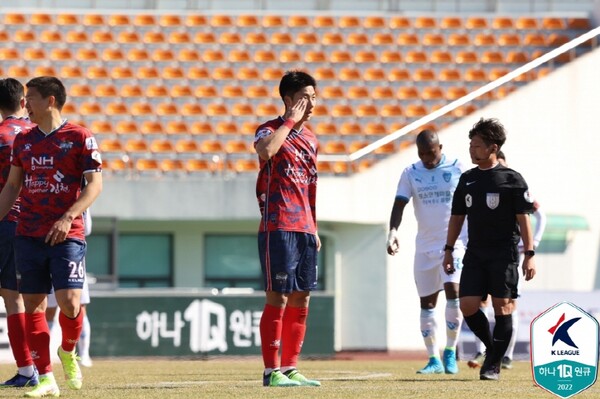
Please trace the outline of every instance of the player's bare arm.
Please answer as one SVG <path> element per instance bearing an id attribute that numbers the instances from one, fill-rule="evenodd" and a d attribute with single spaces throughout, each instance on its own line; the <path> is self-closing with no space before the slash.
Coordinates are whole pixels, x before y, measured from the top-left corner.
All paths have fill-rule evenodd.
<path id="1" fill-rule="evenodd" d="M 9 175 L 7 181 L 0 194 L 0 220 L 3 219 L 10 210 L 14 204 L 20 193 L 23 182 L 24 175 L 23 168 L 12 165 L 10 169 Z"/>
<path id="2" fill-rule="evenodd" d="M 533 235 L 529 215 L 527 214 L 518 214 L 516 215 L 520 230 L 523 243 L 524 251 L 534 250 Z M 524 279 L 527 281 L 531 280 L 536 275 L 536 270 L 534 256 L 525 255 L 524 258 L 522 267 Z"/>
<path id="3" fill-rule="evenodd" d="M 314 235 L 317 237 L 315 237 L 316 239 L 317 251 L 320 251 L 321 247 L 321 242 L 318 232 Z"/>
<path id="4" fill-rule="evenodd" d="M 66 238 L 71 228 L 71 225 L 74 219 L 80 215 L 87 209 L 88 209 L 102 191 L 102 177 L 101 172 L 90 172 L 85 174 L 85 179 L 87 180 L 87 184 L 83 189 L 80 196 L 58 221 L 57 220 L 46 235 L 45 242 L 54 245 L 63 242 Z"/>
<path id="5" fill-rule="evenodd" d="M 450 274 L 455 273 L 453 254 L 453 249 L 456 241 L 461 231 L 465 219 L 465 215 L 451 215 L 448 226 L 446 245 L 444 248 L 444 257 L 442 266 L 445 273 Z"/>
<path id="6" fill-rule="evenodd" d="M 260 139 L 256 145 L 256 151 L 260 157 L 265 160 L 268 160 L 278 152 L 292 128 L 299 122 L 303 120 L 308 104 L 308 98 L 303 97 L 290 107 L 287 107 L 283 118 L 286 122 L 280 126 L 277 130 L 268 136 Z"/>
<path id="7" fill-rule="evenodd" d="M 396 198 L 393 206 L 390 218 L 389 226 L 389 230 L 387 244 L 387 253 L 392 256 L 396 254 L 399 250 L 399 239 L 397 231 L 401 223 L 404 209 L 407 203 L 406 199 Z"/>

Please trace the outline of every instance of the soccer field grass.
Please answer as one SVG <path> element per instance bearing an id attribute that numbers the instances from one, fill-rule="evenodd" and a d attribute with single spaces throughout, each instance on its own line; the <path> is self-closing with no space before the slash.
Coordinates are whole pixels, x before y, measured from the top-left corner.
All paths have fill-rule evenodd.
<path id="1" fill-rule="evenodd" d="M 548 398 L 556 397 L 534 385 L 528 362 L 515 362 L 514 370 L 503 370 L 500 381 L 479 381 L 478 371 L 468 369 L 465 362 L 460 362 L 461 372 L 457 375 L 445 375 L 425 376 L 415 374 L 416 370 L 424 365 L 424 361 L 382 360 L 303 360 L 300 365 L 303 373 L 309 377 L 322 380 L 322 387 L 264 388 L 261 384 L 261 360 L 255 357 L 247 358 L 199 360 L 130 359 L 124 360 L 107 360 L 95 359 L 94 368 L 84 369 L 84 384 L 81 391 L 70 391 L 65 385 L 60 364 L 54 364 L 54 371 L 61 390 L 61 397 L 72 398 L 173 399 L 194 398 L 354 398 L 481 399 L 488 398 Z M 0 391 L 0 398 L 21 397 L 29 388 L 7 388 Z M 600 398 L 600 385 L 595 385 L 575 397 L 580 398 Z M 0 377 L 10 378 L 15 371 L 15 366 L 4 364 L 0 366 Z"/>

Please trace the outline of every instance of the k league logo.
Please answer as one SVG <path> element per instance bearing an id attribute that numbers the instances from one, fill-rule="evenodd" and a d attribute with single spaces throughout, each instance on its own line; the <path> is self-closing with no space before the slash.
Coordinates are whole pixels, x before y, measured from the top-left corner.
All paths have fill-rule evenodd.
<path id="1" fill-rule="evenodd" d="M 598 323 L 595 318 L 575 305 L 569 302 L 563 302 L 553 306 L 534 319 L 531 325 L 531 356 L 534 381 L 540 387 L 562 398 L 568 398 L 581 392 L 594 384 L 597 377 L 598 353 Z"/>

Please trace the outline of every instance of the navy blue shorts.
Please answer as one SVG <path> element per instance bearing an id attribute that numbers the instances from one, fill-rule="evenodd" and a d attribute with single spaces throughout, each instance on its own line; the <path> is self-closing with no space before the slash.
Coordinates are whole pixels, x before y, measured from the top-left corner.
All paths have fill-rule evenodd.
<path id="1" fill-rule="evenodd" d="M 17 275 L 16 270 L 14 252 L 14 243 L 16 226 L 16 222 L 2 221 L 0 224 L 0 287 L 6 289 L 17 291 L 18 289 Z"/>
<path id="2" fill-rule="evenodd" d="M 317 245 L 316 236 L 308 233 L 281 231 L 259 233 L 258 238 L 259 254 L 263 276 L 265 291 L 273 291 L 283 293 L 290 293 L 296 291 L 310 291 L 316 289 L 317 283 Z"/>
<path id="3" fill-rule="evenodd" d="M 55 291 L 62 289 L 82 289 L 85 277 L 85 263 L 86 245 L 85 241 L 70 239 L 53 246 L 45 243 L 43 238 L 36 238 L 21 236 L 17 236 L 15 240 L 15 257 L 17 268 L 21 276 L 21 281 L 19 289 L 20 293 L 33 294 L 50 293 L 53 286 Z"/>
<path id="4" fill-rule="evenodd" d="M 471 296 L 479 296 L 485 299 L 489 293 L 492 297 L 501 298 L 512 298 L 514 299 L 518 297 L 518 288 L 517 288 L 519 276 L 518 270 L 519 262 L 519 254 L 516 244 L 514 248 L 490 249 L 467 249 L 463 261 L 463 268 L 460 281 L 459 292 L 460 297 Z"/>

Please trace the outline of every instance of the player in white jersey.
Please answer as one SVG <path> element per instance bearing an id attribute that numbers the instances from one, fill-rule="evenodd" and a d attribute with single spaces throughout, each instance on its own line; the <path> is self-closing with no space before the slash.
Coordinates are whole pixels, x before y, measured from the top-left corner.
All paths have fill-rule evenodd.
<path id="1" fill-rule="evenodd" d="M 516 300 L 515 302 L 515 309 L 512 313 L 513 332 L 507 349 L 501 363 L 502 369 L 512 369 L 512 361 L 518 333 L 519 321 L 518 311 L 516 311 Z M 541 210 L 538 202 L 534 200 L 534 211 L 531 216 L 535 219 L 535 230 L 533 236 L 534 249 L 537 249 L 542 238 L 546 224 L 546 217 L 545 212 Z M 485 346 L 480 340 L 476 338 L 477 352 L 473 359 L 468 361 L 469 367 L 474 368 L 480 367 L 484 358 Z M 482 302 L 481 307 L 488 317 L 488 319 L 494 319 L 494 310 L 489 306 L 489 301 L 487 297 L 486 300 Z M 500 150 L 497 155 L 498 162 L 507 168 L 507 165 L 505 154 Z M 524 252 L 523 240 L 520 240 L 518 246 L 520 257 L 519 264 L 523 264 Z M 517 285 L 520 293 L 520 284 Z"/>
<path id="2" fill-rule="evenodd" d="M 427 365 L 418 371 L 419 374 L 456 374 L 458 370 L 456 359 L 456 346 L 462 321 L 462 315 L 459 308 L 458 289 L 466 239 L 466 225 L 463 230 L 453 249 L 456 273 L 447 275 L 440 266 L 443 260 L 446 240 L 446 233 L 451 210 L 452 197 L 460 176 L 468 168 L 456 159 L 449 159 L 441 152 L 442 148 L 437 133 L 426 129 L 417 135 L 416 143 L 420 160 L 406 168 L 401 175 L 390 219 L 387 249 L 388 254 L 393 255 L 399 251 L 399 241 L 398 230 L 406 204 L 413 198 L 414 211 L 418 224 L 414 262 L 414 275 L 421 306 L 420 327 L 429 358 Z M 436 334 L 435 310 L 438 294 L 441 289 L 445 291 L 447 303 L 445 311 L 447 341 L 442 360 L 440 360 Z"/>

